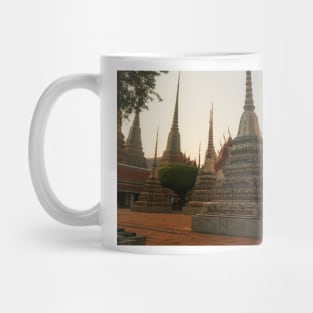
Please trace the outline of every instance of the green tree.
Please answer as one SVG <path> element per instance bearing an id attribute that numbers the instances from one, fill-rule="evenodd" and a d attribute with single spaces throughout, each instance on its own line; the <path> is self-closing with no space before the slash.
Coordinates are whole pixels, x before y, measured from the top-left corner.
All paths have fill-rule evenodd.
<path id="1" fill-rule="evenodd" d="M 192 189 L 195 183 L 197 174 L 197 167 L 186 164 L 169 164 L 162 166 L 159 170 L 159 176 L 162 187 L 168 188 L 172 190 L 179 196 L 180 200 L 179 206 L 180 204 L 181 208 L 186 202 L 186 196 L 188 192 Z"/>
<path id="2" fill-rule="evenodd" d="M 161 97 L 155 90 L 156 78 L 163 73 L 168 73 L 164 71 L 117 71 L 117 105 L 123 117 L 126 118 L 134 111 L 140 111 L 148 109 L 148 105 L 153 99 L 157 99 L 158 101 L 162 101 Z"/>

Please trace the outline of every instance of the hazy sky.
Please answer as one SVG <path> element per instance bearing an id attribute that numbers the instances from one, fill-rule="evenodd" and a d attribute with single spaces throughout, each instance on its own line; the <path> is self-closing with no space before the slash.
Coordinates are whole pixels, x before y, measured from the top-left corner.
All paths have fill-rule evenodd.
<path id="1" fill-rule="evenodd" d="M 208 141 L 209 121 L 211 104 L 214 103 L 213 128 L 215 152 L 220 148 L 220 140 L 223 144 L 223 131 L 228 138 L 227 130 L 229 126 L 233 139 L 237 134 L 240 118 L 243 111 L 243 107 L 245 98 L 245 71 L 234 71 L 230 72 L 222 71 L 217 72 L 183 71 L 180 75 L 179 110 L 179 128 L 181 139 L 181 150 L 193 159 L 198 159 L 199 144 L 201 140 L 201 163 L 203 160 Z M 142 142 L 144 152 L 146 157 L 152 157 L 154 154 L 154 149 L 157 127 L 159 124 L 159 133 L 158 156 L 162 155 L 165 148 L 173 117 L 176 95 L 178 76 L 178 72 L 173 71 L 162 75 L 157 78 L 156 90 L 162 98 L 163 102 L 154 101 L 149 104 L 149 110 L 143 111 L 140 115 Z M 262 72 L 252 72 L 253 95 L 254 99 L 255 110 L 259 120 L 260 127 L 262 132 Z M 130 115 L 129 121 L 124 120 L 122 129 L 126 141 L 134 116 Z"/>

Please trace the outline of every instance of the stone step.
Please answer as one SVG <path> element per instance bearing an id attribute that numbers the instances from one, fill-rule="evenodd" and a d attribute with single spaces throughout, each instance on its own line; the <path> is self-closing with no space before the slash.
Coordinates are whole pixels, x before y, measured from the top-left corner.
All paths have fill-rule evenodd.
<path id="1" fill-rule="evenodd" d="M 127 231 L 123 228 L 118 228 L 118 232 L 117 233 L 118 237 L 125 238 L 136 237 L 136 233 L 135 232 Z"/>
<path id="2" fill-rule="evenodd" d="M 146 240 L 146 236 L 136 236 L 138 235 L 134 232 L 127 231 L 123 228 L 118 228 L 117 237 L 117 241 L 118 245 L 144 245 Z"/>

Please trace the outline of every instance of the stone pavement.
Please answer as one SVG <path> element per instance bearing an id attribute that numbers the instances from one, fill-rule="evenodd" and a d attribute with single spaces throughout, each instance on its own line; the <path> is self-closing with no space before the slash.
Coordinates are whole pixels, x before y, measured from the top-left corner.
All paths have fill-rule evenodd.
<path id="1" fill-rule="evenodd" d="M 179 213 L 155 213 L 133 212 L 128 209 L 118 209 L 118 227 L 125 227 L 129 231 L 136 232 L 137 235 L 143 235 L 147 236 L 146 245 L 254 245 L 260 243 L 258 239 L 239 237 L 214 235 L 192 232 L 191 229 L 191 224 L 192 216 Z"/>

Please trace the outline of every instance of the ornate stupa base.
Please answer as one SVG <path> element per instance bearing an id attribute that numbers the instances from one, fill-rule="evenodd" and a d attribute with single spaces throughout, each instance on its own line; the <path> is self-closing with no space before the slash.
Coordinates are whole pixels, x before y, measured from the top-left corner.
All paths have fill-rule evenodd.
<path id="1" fill-rule="evenodd" d="M 141 193 L 139 199 L 135 202 L 133 208 L 132 206 L 131 211 L 141 212 L 162 213 L 167 213 L 172 212 L 172 208 L 167 201 L 162 191 L 160 184 L 156 182 L 156 178 L 148 178 L 148 181 L 145 186 L 146 190 Z"/>
<path id="2" fill-rule="evenodd" d="M 197 200 L 192 200 L 186 204 L 186 205 L 183 209 L 183 213 L 187 215 L 192 215 L 202 213 L 204 212 L 204 208 L 210 203 L 208 199 L 208 198 L 212 198 L 212 196 L 208 197 L 207 195 L 207 191 L 203 191 L 203 195 L 202 197 L 200 196 L 197 197 Z M 198 195 L 201 192 L 197 191 Z"/>
<path id="3" fill-rule="evenodd" d="M 187 215 L 193 215 L 195 214 L 202 213 L 204 208 L 211 200 L 214 196 L 213 189 L 213 185 L 209 187 L 209 190 L 199 190 L 198 188 L 204 187 L 199 185 L 200 186 L 196 186 L 194 191 L 193 192 L 191 201 L 189 201 L 183 209 L 183 213 Z"/>
<path id="4" fill-rule="evenodd" d="M 216 215 L 202 214 L 192 216 L 192 230 L 196 232 L 206 233 L 218 235 L 235 236 L 244 237 L 248 237 L 262 239 L 262 217 L 254 217 L 226 216 L 222 215 L 220 216 Z"/>
<path id="5" fill-rule="evenodd" d="M 199 181 L 196 185 L 192 193 L 191 200 L 186 205 L 183 209 L 183 213 L 189 215 L 198 214 L 196 213 L 201 213 L 204 206 L 212 200 L 214 196 L 214 192 L 213 189 L 215 185 L 216 181 L 216 177 L 214 173 L 210 172 L 202 171 L 201 173 L 200 171 Z"/>
<path id="6" fill-rule="evenodd" d="M 163 213 L 167 213 L 172 211 L 171 207 L 167 201 L 160 185 L 158 177 L 155 176 L 158 169 L 154 169 L 156 170 L 151 172 L 153 177 L 149 177 L 145 185 L 145 190 L 140 194 L 139 199 L 135 202 L 133 207 L 130 209 L 133 211 L 140 212 Z"/>
<path id="7" fill-rule="evenodd" d="M 216 201 L 205 204 L 202 208 L 201 213 L 197 214 L 192 217 L 192 230 L 196 232 L 206 233 L 218 235 L 237 236 L 256 238 L 262 239 L 262 216 L 260 210 L 261 205 L 255 201 L 239 201 Z"/>
<path id="8" fill-rule="evenodd" d="M 202 209 L 201 214 L 219 215 L 242 216 L 261 216 L 261 209 L 262 203 L 255 200 L 213 200 L 215 201 L 204 203 Z"/>

